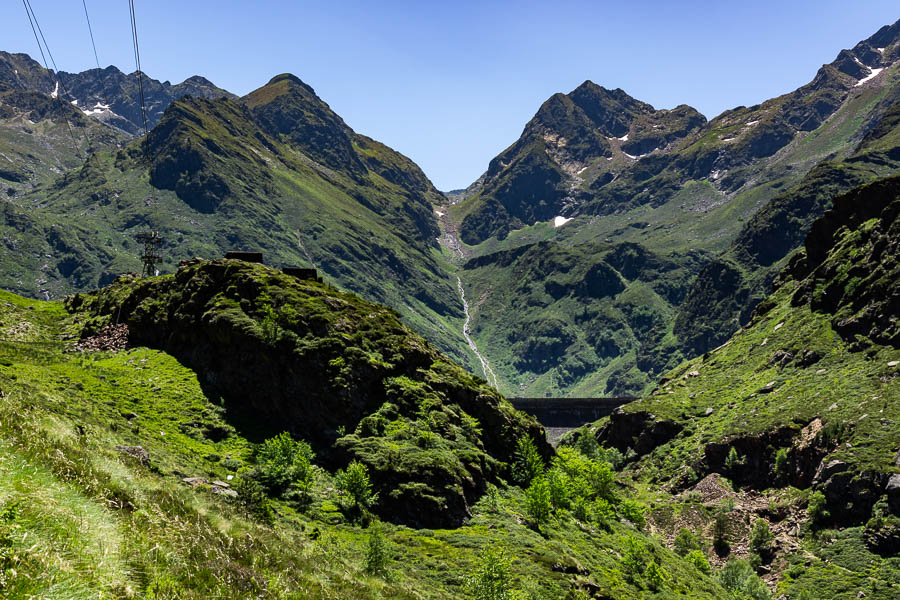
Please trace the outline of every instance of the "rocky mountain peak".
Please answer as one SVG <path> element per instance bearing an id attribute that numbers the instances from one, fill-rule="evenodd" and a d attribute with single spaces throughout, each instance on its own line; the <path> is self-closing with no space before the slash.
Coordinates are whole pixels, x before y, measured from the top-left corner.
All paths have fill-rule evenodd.
<path id="1" fill-rule="evenodd" d="M 355 174 L 362 174 L 366 170 L 353 148 L 352 143 L 353 132 L 329 106 L 317 96 L 311 87 L 292 74 L 282 74 L 273 78 L 264 86 L 243 97 L 244 104 L 250 108 L 257 120 L 270 135 L 281 137 L 321 164 Z"/>

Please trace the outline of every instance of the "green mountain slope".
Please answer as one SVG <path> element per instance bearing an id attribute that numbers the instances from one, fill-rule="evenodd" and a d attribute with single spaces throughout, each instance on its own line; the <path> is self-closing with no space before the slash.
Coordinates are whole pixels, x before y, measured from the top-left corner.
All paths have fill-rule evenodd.
<path id="1" fill-rule="evenodd" d="M 23 207 L 39 205 L 39 211 L 16 211 L 8 217 L 6 227 L 26 251 L 6 258 L 4 286 L 26 294 L 56 296 L 109 283 L 118 273 L 140 270 L 133 233 L 148 227 L 159 228 L 165 238 L 163 271 L 172 269 L 179 260 L 197 256 L 216 257 L 231 249 L 262 249 L 271 265 L 314 265 L 335 283 L 401 310 L 406 320 L 461 362 L 471 360 L 464 345 L 458 344 L 461 313 L 455 288 L 444 271 L 435 240 L 438 233 L 432 206 L 441 197 L 414 163 L 378 142 L 352 132 L 308 87 L 293 76 L 279 76 L 243 100 L 190 98 L 174 103 L 148 138 L 152 164 L 147 171 L 140 142 L 120 151 L 94 153 L 81 169 L 69 171 L 57 181 L 38 187 L 23 198 Z"/>
<path id="2" fill-rule="evenodd" d="M 889 598 L 896 593 L 900 539 L 900 418 L 900 339 L 897 328 L 900 295 L 897 258 L 900 245 L 900 179 L 894 177 L 863 186 L 834 200 L 834 207 L 813 225 L 802 249 L 779 276 L 774 293 L 760 304 L 749 323 L 724 345 L 669 372 L 652 395 L 626 406 L 590 430 L 600 441 L 635 457 L 627 469 L 639 484 L 678 494 L 660 504 L 657 525 L 674 536 L 678 526 L 671 513 L 700 518 L 692 527 L 712 531 L 713 512 L 690 504 L 700 498 L 713 509 L 725 496 L 737 497 L 738 511 L 731 519 L 730 544 L 738 556 L 745 555 L 750 521 L 763 517 L 778 535 L 778 546 L 770 568 L 779 575 L 778 590 L 792 597 L 855 598 L 863 587 L 867 596 Z M 715 491 L 717 477 L 727 477 L 733 484 Z"/>
<path id="3" fill-rule="evenodd" d="M 495 478 L 509 466 L 485 453 L 527 433 L 539 433 L 532 420 L 517 413 L 492 390 L 441 358 L 426 342 L 400 324 L 392 312 L 316 283 L 299 281 L 262 266 L 229 260 L 186 264 L 175 274 L 141 281 L 126 277 L 95 294 L 74 296 L 67 303 L 73 319 L 59 302 L 37 302 L 2 292 L 0 322 L 0 589 L 7 597 L 126 598 L 470 598 L 472 575 L 539 597 L 557 599 L 600 595 L 626 599 L 683 596 L 725 600 L 729 595 L 716 580 L 613 512 L 607 522 L 575 521 L 566 511 L 537 526 L 531 522 L 524 492 Z M 241 403 L 264 400 L 231 384 L 275 386 L 290 381 L 289 365 L 311 379 L 328 377 L 327 388 L 289 389 L 273 400 L 281 406 L 284 427 L 315 428 L 312 422 L 345 425 L 338 438 L 317 442 L 307 488 L 259 491 L 260 473 L 271 473 L 266 451 L 278 426 L 262 430 L 239 411 Z M 416 517 L 404 499 L 415 493 L 426 507 L 437 490 L 428 482 L 444 469 L 456 474 L 455 458 L 468 470 L 460 485 L 492 479 L 500 485 L 471 505 L 464 525 L 450 529 L 425 529 L 380 522 L 348 501 L 337 472 L 353 455 L 367 463 L 382 501 L 375 509 L 387 519 L 407 522 Z M 121 329 L 105 328 L 115 315 L 128 322 L 129 335 L 157 346 L 88 352 L 72 350 L 74 332 L 101 332 L 80 342 L 85 349 L 122 342 Z M 614 485 L 616 506 L 626 506 L 627 489 Z M 443 512 L 431 510 L 428 518 L 445 518 Z M 271 413 L 275 405 L 253 407 Z M 303 419 L 296 408 L 310 407 Z"/>
<path id="4" fill-rule="evenodd" d="M 620 92 L 609 92 L 588 82 L 568 95 L 556 95 L 542 107 L 519 141 L 493 161 L 485 176 L 443 210 L 444 243 L 463 261 L 478 261 L 459 272 L 468 298 L 474 298 L 471 325 L 473 337 L 495 369 L 502 391 L 517 395 L 636 395 L 650 390 L 659 374 L 685 357 L 696 356 L 726 341 L 770 290 L 771 281 L 834 196 L 861 184 L 897 172 L 896 104 L 900 99 L 900 23 L 884 28 L 822 68 L 807 86 L 752 107 L 738 107 L 706 123 L 686 107 L 658 112 Z M 670 266 L 664 269 L 644 268 L 639 279 L 619 271 L 626 287 L 600 298 L 588 297 L 574 288 L 599 258 L 614 266 L 618 247 L 623 264 L 634 252 Z M 572 284 L 565 293 L 548 293 L 560 280 Z M 503 258 L 509 250 L 529 258 L 517 263 Z M 516 339 L 530 337 L 544 341 L 521 345 Z M 586 97 L 597 98 L 594 111 L 587 109 Z M 526 164 L 533 175 L 519 173 Z"/>

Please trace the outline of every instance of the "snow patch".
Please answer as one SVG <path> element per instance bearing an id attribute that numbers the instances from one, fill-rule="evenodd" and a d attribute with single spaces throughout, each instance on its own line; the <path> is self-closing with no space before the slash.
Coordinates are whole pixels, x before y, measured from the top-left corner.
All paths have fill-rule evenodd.
<path id="1" fill-rule="evenodd" d="M 51 98 L 55 98 L 54 99 L 58 97 L 59 83 L 57 80 L 54 91 L 50 94 Z"/>
<path id="2" fill-rule="evenodd" d="M 875 77 L 883 71 L 883 68 L 878 68 L 876 69 L 870 69 L 870 74 L 865 78 L 858 80 L 860 81 L 854 87 L 858 87 L 862 85 Z"/>
<path id="3" fill-rule="evenodd" d="M 627 135 L 626 133 L 623 137 L 617 138 L 618 140 L 623 142 L 628 141 L 629 137 L 628 133 Z"/>
<path id="4" fill-rule="evenodd" d="M 637 159 L 637 157 L 633 155 L 631 155 L 627 153 L 623 152 L 623 154 L 627 157 L 631 159 Z"/>
<path id="5" fill-rule="evenodd" d="M 885 50 L 885 48 L 877 48 L 877 51 L 882 54 L 884 54 Z"/>
<path id="6" fill-rule="evenodd" d="M 577 171 L 578 176 L 579 175 L 585 171 L 588 167 L 586 166 Z"/>
<path id="7" fill-rule="evenodd" d="M 78 100 L 76 99 L 72 101 L 71 100 L 71 104 L 75 106 L 77 106 L 78 102 Z"/>
<path id="8" fill-rule="evenodd" d="M 759 123 L 759 120 L 755 120 L 747 123 L 746 126 L 753 126 Z"/>
<path id="9" fill-rule="evenodd" d="M 439 217 L 441 217 L 445 216 L 446 213 L 443 212 L 438 210 L 435 210 L 435 214 Z"/>
<path id="10" fill-rule="evenodd" d="M 612 156 L 606 158 L 607 161 L 611 161 L 615 158 Z"/>
<path id="11" fill-rule="evenodd" d="M 93 109 L 81 111 L 87 116 L 99 114 L 110 111 L 110 106 L 97 102 Z"/>
<path id="12" fill-rule="evenodd" d="M 553 219 L 552 223 L 552 227 L 557 228 L 563 225 L 572 220 L 572 218 L 566 218 L 562 216 L 558 216 Z"/>

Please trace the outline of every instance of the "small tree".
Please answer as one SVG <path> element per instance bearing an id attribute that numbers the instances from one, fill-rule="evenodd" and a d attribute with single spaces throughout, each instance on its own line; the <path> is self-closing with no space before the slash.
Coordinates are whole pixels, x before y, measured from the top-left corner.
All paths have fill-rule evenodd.
<path id="1" fill-rule="evenodd" d="M 752 528 L 750 536 L 750 550 L 764 560 L 769 556 L 771 550 L 771 546 L 774 536 L 771 532 L 768 523 L 762 519 L 757 519 Z"/>
<path id="2" fill-rule="evenodd" d="M 559 469 L 551 468 L 546 474 L 546 478 L 549 486 L 552 506 L 556 509 L 568 509 L 571 503 L 572 487 L 570 477 Z"/>
<path id="3" fill-rule="evenodd" d="M 337 488 L 349 496 L 352 501 L 354 506 L 361 509 L 370 507 L 377 501 L 378 495 L 373 492 L 368 470 L 365 464 L 355 460 L 350 463 L 345 471 L 338 471 L 336 475 L 336 480 Z"/>
<path id="4" fill-rule="evenodd" d="M 277 436 L 264 441 L 257 450 L 258 478 L 271 494 L 281 495 L 291 487 L 307 493 L 312 485 L 313 475 L 312 461 L 313 451 L 307 442 L 293 440 L 287 432 L 283 432 Z"/>
<path id="5" fill-rule="evenodd" d="M 732 446 L 725 460 L 724 465 L 726 470 L 730 473 L 734 473 L 737 468 L 743 464 L 743 460 L 738 452 L 735 447 Z"/>
<path id="6" fill-rule="evenodd" d="M 484 554 L 474 574 L 466 580 L 465 587 L 467 592 L 473 600 L 512 600 L 516 597 L 512 585 L 510 573 L 510 561 L 503 552 L 494 548 L 489 548 Z"/>
<path id="7" fill-rule="evenodd" d="M 776 451 L 774 467 L 776 478 L 782 479 L 787 476 L 787 459 L 788 461 L 787 451 L 785 448 L 781 448 Z"/>
<path id="8" fill-rule="evenodd" d="M 387 566 L 389 559 L 385 543 L 381 532 L 381 528 L 377 525 L 373 525 L 370 530 L 365 559 L 365 569 L 366 573 L 385 577 L 388 575 Z"/>
<path id="9" fill-rule="evenodd" d="M 538 526 L 548 521 L 552 510 L 551 490 L 550 485 L 545 477 L 541 476 L 533 479 L 530 485 L 525 492 L 526 498 L 526 509 L 532 523 Z"/>
<path id="10" fill-rule="evenodd" d="M 518 483 L 524 486 L 530 484 L 533 479 L 544 473 L 544 464 L 535 444 L 531 437 L 526 436 L 518 439 L 513 468 L 513 479 Z"/>
<path id="11" fill-rule="evenodd" d="M 730 550 L 729 537 L 729 520 L 727 511 L 720 508 L 715 514 L 713 537 L 713 544 L 716 551 L 720 556 L 727 554 Z"/>
<path id="12" fill-rule="evenodd" d="M 627 543 L 625 552 L 622 559 L 621 564 L 626 576 L 632 583 L 636 582 L 638 578 L 642 576 L 647 566 L 647 550 L 645 546 L 634 537 L 629 537 Z"/>
<path id="13" fill-rule="evenodd" d="M 274 523 L 275 516 L 268 497 L 263 487 L 256 479 L 249 477 L 245 472 L 238 475 L 234 482 L 233 488 L 238 495 L 237 500 L 249 514 L 261 522 L 270 525 Z"/>
<path id="14" fill-rule="evenodd" d="M 736 598 L 746 598 L 750 600 L 769 600 L 771 595 L 765 584 L 756 574 L 748 561 L 740 559 L 733 559 L 728 562 L 718 574 L 718 578 L 723 587 L 731 591 Z"/>
<path id="15" fill-rule="evenodd" d="M 817 490 L 812 493 L 808 502 L 807 513 L 814 525 L 822 525 L 831 516 L 827 508 L 827 501 L 823 493 Z"/>
<path id="16" fill-rule="evenodd" d="M 636 501 L 625 499 L 618 507 L 620 516 L 621 516 L 633 524 L 638 530 L 642 529 L 646 524 L 646 506 Z"/>

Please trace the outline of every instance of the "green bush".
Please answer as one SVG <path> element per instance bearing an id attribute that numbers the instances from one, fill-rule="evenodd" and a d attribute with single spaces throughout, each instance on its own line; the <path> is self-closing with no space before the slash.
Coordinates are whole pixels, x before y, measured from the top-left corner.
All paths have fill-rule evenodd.
<path id="1" fill-rule="evenodd" d="M 354 460 L 350 463 L 345 471 L 338 471 L 336 475 L 336 484 L 338 489 L 346 494 L 352 501 L 354 506 L 358 508 L 367 508 L 373 505 L 377 501 L 378 495 L 373 490 L 369 475 L 367 465 Z"/>
<path id="2" fill-rule="evenodd" d="M 539 453 L 533 440 L 529 437 L 518 438 L 512 474 L 514 480 L 521 485 L 526 486 L 530 484 L 534 478 L 538 477 L 544 473 L 544 465 L 543 460 Z"/>
<path id="3" fill-rule="evenodd" d="M 264 441 L 258 449 L 256 457 L 257 465 L 257 476 L 259 480 L 271 494 L 281 495 L 291 487 L 307 493 L 311 486 L 313 478 L 313 470 L 311 462 L 313 455 L 312 449 L 306 442 L 293 440 L 287 432 L 283 432 L 277 436 Z"/>
<path id="4" fill-rule="evenodd" d="M 621 562 L 621 565 L 627 578 L 632 582 L 637 581 L 643 574 L 647 566 L 647 550 L 643 543 L 634 537 L 629 537 L 626 545 L 626 549 Z"/>
<path id="5" fill-rule="evenodd" d="M 740 466 L 743 464 L 743 459 L 734 447 L 731 447 L 729 452 L 725 460 L 724 465 L 727 472 L 732 473 Z"/>
<path id="6" fill-rule="evenodd" d="M 634 524 L 636 528 L 641 529 L 646 525 L 646 508 L 643 504 L 626 498 L 619 506 L 619 515 Z"/>
<path id="7" fill-rule="evenodd" d="M 466 580 L 465 587 L 467 593 L 474 600 L 513 600 L 516 596 L 512 586 L 510 571 L 510 561 L 503 552 L 490 547 L 484 554 L 473 575 Z"/>
<path id="8" fill-rule="evenodd" d="M 674 551 L 681 556 L 687 556 L 692 550 L 701 550 L 700 540 L 694 533 L 684 526 L 679 531 L 674 540 Z"/>
<path id="9" fill-rule="evenodd" d="M 762 558 L 766 558 L 771 550 L 771 545 L 775 537 L 771 532 L 768 523 L 762 519 L 757 519 L 752 528 L 750 535 L 750 550 Z"/>
<path id="10" fill-rule="evenodd" d="M 827 503 L 826 498 L 822 492 L 817 490 L 812 493 L 809 499 L 807 510 L 807 513 L 813 524 L 817 525 L 821 525 L 829 519 L 831 513 L 826 509 Z"/>
<path id="11" fill-rule="evenodd" d="M 757 575 L 749 562 L 741 559 L 733 559 L 728 562 L 717 575 L 722 586 L 732 592 L 736 598 L 746 598 L 750 600 L 768 600 L 772 597 L 765 584 Z"/>
<path id="12" fill-rule="evenodd" d="M 386 578 L 388 574 L 387 567 L 389 560 L 385 542 L 378 525 L 373 525 L 370 529 L 365 559 L 365 572 L 372 575 L 379 575 Z"/>
<path id="13" fill-rule="evenodd" d="M 722 508 L 716 511 L 714 519 L 713 544 L 716 551 L 719 555 L 724 555 L 728 553 L 730 549 L 729 534 L 729 524 L 728 511 Z"/>
<path id="14" fill-rule="evenodd" d="M 647 566 L 645 573 L 645 578 L 651 590 L 657 591 L 661 589 L 671 578 L 666 570 L 655 561 L 651 561 Z"/>
<path id="15" fill-rule="evenodd" d="M 526 509 L 529 517 L 532 523 L 538 526 L 548 521 L 552 510 L 551 490 L 550 485 L 545 477 L 541 476 L 533 479 L 530 486 L 525 490 L 526 500 Z"/>
<path id="16" fill-rule="evenodd" d="M 781 448 L 776 451 L 774 468 L 776 477 L 783 480 L 787 475 L 787 449 Z"/>
<path id="17" fill-rule="evenodd" d="M 708 560 L 703 552 L 698 549 L 689 551 L 685 557 L 685 559 L 700 571 L 705 574 L 710 574 L 711 570 Z"/>
<path id="18" fill-rule="evenodd" d="M 270 525 L 274 523 L 274 512 L 264 488 L 259 482 L 247 473 L 240 473 L 234 481 L 233 488 L 238 494 L 237 499 L 238 503 L 243 506 L 248 513 L 260 522 Z"/>
<path id="19" fill-rule="evenodd" d="M 571 504 L 572 487 L 570 477 L 559 469 L 551 468 L 547 473 L 545 477 L 549 486 L 552 506 L 556 509 L 568 509 Z"/>

